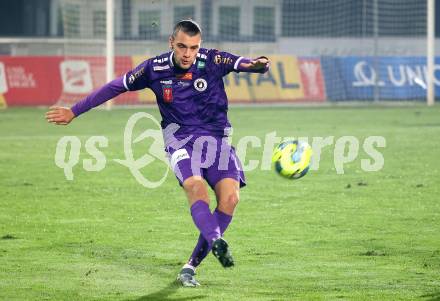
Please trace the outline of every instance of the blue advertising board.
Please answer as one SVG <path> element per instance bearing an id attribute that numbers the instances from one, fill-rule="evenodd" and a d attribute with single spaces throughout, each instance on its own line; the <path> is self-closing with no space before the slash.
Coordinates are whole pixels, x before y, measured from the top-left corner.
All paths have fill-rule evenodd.
<path id="1" fill-rule="evenodd" d="M 427 70 L 425 57 L 412 57 L 408 56 L 402 57 L 363 57 L 349 56 L 347 57 L 321 57 L 321 64 L 324 74 L 327 97 L 330 100 L 373 100 L 376 94 L 379 99 L 386 100 L 404 100 L 425 99 L 427 94 L 426 85 L 426 76 Z M 440 95 L 440 65 L 436 65 L 435 70 L 435 77 L 436 95 Z M 440 61 L 436 59 L 436 64 Z"/>

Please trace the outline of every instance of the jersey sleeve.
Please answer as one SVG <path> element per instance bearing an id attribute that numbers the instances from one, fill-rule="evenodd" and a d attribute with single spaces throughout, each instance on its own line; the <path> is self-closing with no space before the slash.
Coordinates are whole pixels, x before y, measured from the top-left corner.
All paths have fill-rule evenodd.
<path id="1" fill-rule="evenodd" d="M 220 76 L 224 76 L 233 71 L 238 72 L 238 66 L 243 57 L 239 56 L 226 52 L 213 49 L 208 52 L 207 59 L 207 65 L 210 71 L 214 72 Z"/>
<path id="2" fill-rule="evenodd" d="M 151 79 L 152 59 L 148 59 L 140 64 L 136 67 L 125 74 L 123 78 L 123 83 L 125 88 L 129 91 L 133 91 L 140 90 L 145 88 L 150 87 Z"/>
<path id="3" fill-rule="evenodd" d="M 96 90 L 80 101 L 71 107 L 71 109 L 75 116 L 77 117 L 93 108 L 98 106 L 106 101 L 115 97 L 126 91 L 126 89 L 123 84 L 123 78 L 119 77 Z"/>

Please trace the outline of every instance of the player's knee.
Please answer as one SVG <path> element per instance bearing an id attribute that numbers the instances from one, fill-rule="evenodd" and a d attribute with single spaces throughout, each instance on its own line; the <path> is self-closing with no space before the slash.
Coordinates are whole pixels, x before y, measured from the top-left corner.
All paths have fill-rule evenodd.
<path id="1" fill-rule="evenodd" d="M 239 192 L 235 191 L 229 195 L 228 199 L 228 203 L 235 207 L 236 205 L 237 207 L 237 205 L 240 200 L 239 196 L 238 198 L 238 193 Z"/>
<path id="2" fill-rule="evenodd" d="M 229 197 L 229 203 L 234 207 L 236 207 L 239 202 L 239 197 L 238 192 L 236 192 L 232 193 Z"/>
<path id="3" fill-rule="evenodd" d="M 225 199 L 221 201 L 222 205 L 224 205 L 224 207 L 233 208 L 235 208 L 237 205 L 239 201 L 239 197 L 238 192 L 234 191 L 234 192 L 228 194 Z"/>
<path id="4" fill-rule="evenodd" d="M 190 201 L 202 200 L 209 201 L 208 199 L 208 195 L 206 187 L 206 185 L 201 177 L 190 177 L 184 181 L 183 186 L 187 194 Z"/>

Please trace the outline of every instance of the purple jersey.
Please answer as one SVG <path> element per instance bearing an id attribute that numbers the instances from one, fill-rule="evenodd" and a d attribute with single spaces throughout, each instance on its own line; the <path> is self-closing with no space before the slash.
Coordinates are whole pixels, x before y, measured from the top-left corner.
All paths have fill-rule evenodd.
<path id="1" fill-rule="evenodd" d="M 180 127 L 175 135 L 190 135 L 188 134 L 223 136 L 226 128 L 231 127 L 227 117 L 228 102 L 222 78 L 230 72 L 237 70 L 241 57 L 225 52 L 201 48 L 191 68 L 184 70 L 173 64 L 173 52 L 169 52 L 147 60 L 142 63 L 134 69 L 125 74 L 123 81 L 125 88 L 131 91 L 149 88 L 155 93 L 162 118 L 162 128 L 166 128 L 170 123 L 177 123 Z"/>
<path id="2" fill-rule="evenodd" d="M 114 97 L 124 92 L 150 88 L 155 94 L 162 118 L 161 127 L 165 129 L 164 134 L 165 145 L 177 177 L 181 184 L 187 178 L 193 175 L 203 175 L 212 187 L 223 178 L 233 178 L 240 182 L 241 186 L 245 185 L 244 175 L 240 167 L 240 163 L 233 147 L 225 148 L 219 142 L 223 136 L 227 135 L 230 124 L 227 117 L 228 102 L 222 78 L 230 72 L 246 72 L 265 73 L 269 68 L 269 64 L 255 68 L 251 60 L 213 49 L 209 50 L 201 48 L 191 68 L 184 70 L 173 64 L 173 52 L 169 52 L 145 61 L 135 68 L 124 75 L 108 83 L 71 107 L 73 114 L 78 116 Z M 211 147 L 211 151 L 200 149 L 200 145 L 196 144 L 196 157 L 193 152 L 194 143 L 199 141 L 198 138 L 205 138 L 210 136 L 214 139 L 215 148 Z M 193 164 L 193 159 L 203 157 L 213 164 L 206 166 L 199 164 Z M 186 141 L 186 145 L 180 145 L 181 140 Z"/>
<path id="3" fill-rule="evenodd" d="M 239 72 L 246 72 L 265 73 L 270 65 L 256 69 L 248 66 L 251 60 L 228 53 L 213 49 L 209 50 L 201 48 L 191 68 L 184 70 L 173 64 L 173 52 L 169 52 L 147 60 L 142 63 L 124 75 L 108 83 L 71 107 L 73 114 L 78 116 L 114 97 L 124 92 L 150 88 L 155 94 L 162 118 L 161 124 L 163 129 L 172 124 L 177 124 L 179 129 L 172 134 L 180 136 L 197 135 L 224 136 L 230 126 L 227 116 L 228 102 L 222 77 L 232 71 Z M 167 133 L 164 133 L 165 138 L 167 142 Z"/>

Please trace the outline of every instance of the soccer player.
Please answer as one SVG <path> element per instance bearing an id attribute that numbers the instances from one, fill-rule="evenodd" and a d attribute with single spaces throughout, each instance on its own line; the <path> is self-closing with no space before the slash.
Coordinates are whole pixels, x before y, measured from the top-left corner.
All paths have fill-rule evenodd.
<path id="1" fill-rule="evenodd" d="M 223 267 L 232 267 L 234 263 L 228 244 L 222 237 L 231 221 L 239 199 L 239 189 L 245 185 L 245 179 L 240 162 L 233 148 L 225 141 L 231 127 L 227 117 L 228 103 L 222 78 L 230 72 L 247 72 L 264 73 L 269 70 L 270 61 L 265 57 L 250 59 L 212 49 L 201 48 L 201 30 L 198 24 L 191 20 L 184 20 L 177 23 L 169 40 L 171 51 L 147 60 L 129 72 L 105 85 L 71 107 L 52 107 L 45 115 L 49 122 L 59 125 L 67 125 L 76 117 L 124 92 L 150 88 L 155 93 L 162 119 L 161 123 L 165 145 L 173 170 L 188 199 L 191 215 L 194 223 L 200 232 L 198 241 L 188 261 L 181 270 L 176 279 L 184 286 L 193 287 L 199 285 L 195 278 L 195 270 L 211 250 Z M 207 184 L 215 191 L 217 205 L 214 211 L 210 212 Z M 172 131 L 168 130 L 170 125 L 177 125 Z M 211 164 L 204 165 L 208 160 Z"/>

